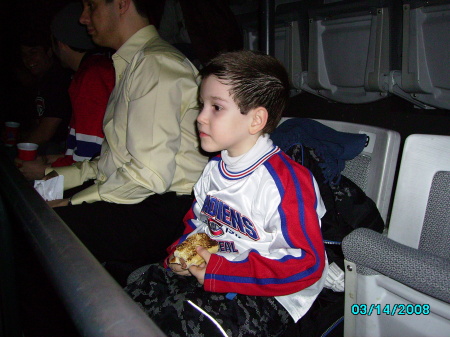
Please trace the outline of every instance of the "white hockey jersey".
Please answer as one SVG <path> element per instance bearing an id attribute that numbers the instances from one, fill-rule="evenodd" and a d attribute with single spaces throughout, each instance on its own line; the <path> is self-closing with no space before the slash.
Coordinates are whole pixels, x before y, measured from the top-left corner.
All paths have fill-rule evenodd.
<path id="1" fill-rule="evenodd" d="M 326 211 L 313 175 L 305 168 L 292 160 L 273 144 L 268 135 L 260 137 L 252 149 L 240 157 L 231 157 L 224 151 L 208 163 L 194 188 L 195 200 L 191 209 L 185 217 L 185 232 L 182 238 L 170 246 L 172 250 L 190 234 L 204 232 L 219 243 L 219 252 L 212 255 L 206 270 L 204 287 L 206 291 L 262 296 L 274 296 L 287 310 L 296 321 L 306 313 L 321 290 L 327 273 L 326 258 L 320 228 L 320 219 Z"/>

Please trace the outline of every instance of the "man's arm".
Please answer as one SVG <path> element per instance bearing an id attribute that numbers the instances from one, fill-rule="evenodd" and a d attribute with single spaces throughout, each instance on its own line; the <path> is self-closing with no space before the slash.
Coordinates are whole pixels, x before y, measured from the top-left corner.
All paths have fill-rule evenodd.
<path id="1" fill-rule="evenodd" d="M 53 172 L 57 175 L 64 175 L 64 190 L 65 190 L 82 185 L 85 181 L 96 178 L 97 172 L 97 165 L 98 157 L 96 159 L 89 161 L 78 162 L 70 166 L 58 167 L 53 167 L 47 168 L 45 172 L 46 177 Z"/>
<path id="2" fill-rule="evenodd" d="M 129 99 L 126 115 L 121 111 L 117 111 L 114 115 L 114 119 L 109 121 L 105 120 L 105 135 L 109 136 L 108 128 L 113 129 L 113 125 L 121 125 L 125 128 L 119 136 L 127 138 L 112 142 L 108 138 L 108 143 L 111 151 L 100 161 L 119 163 L 117 170 L 110 175 L 107 180 L 99 184 L 99 192 L 103 200 L 119 203 L 128 204 L 140 202 L 153 193 L 165 193 L 171 187 L 177 166 L 176 156 L 180 148 L 181 140 L 181 119 L 184 112 L 196 104 L 196 95 L 198 88 L 191 68 L 184 65 L 179 59 L 150 54 L 138 63 L 138 67 L 132 71 L 134 75 L 123 84 L 130 89 L 126 95 Z M 126 145 L 125 152 L 121 145 Z"/>
<path id="3" fill-rule="evenodd" d="M 34 143 L 40 145 L 40 146 L 48 142 L 52 138 L 56 131 L 62 120 L 61 118 L 51 117 L 43 117 L 38 126 L 30 133 L 26 140 L 26 142 Z"/>

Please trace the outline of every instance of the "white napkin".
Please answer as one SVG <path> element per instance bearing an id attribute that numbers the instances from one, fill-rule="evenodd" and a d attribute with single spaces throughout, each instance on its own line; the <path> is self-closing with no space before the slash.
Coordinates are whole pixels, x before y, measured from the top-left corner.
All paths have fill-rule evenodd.
<path id="1" fill-rule="evenodd" d="M 39 194 L 45 199 L 43 200 L 49 201 L 59 199 L 63 199 L 64 176 L 60 175 L 56 177 L 52 178 L 48 180 L 35 180 L 34 187 Z"/>

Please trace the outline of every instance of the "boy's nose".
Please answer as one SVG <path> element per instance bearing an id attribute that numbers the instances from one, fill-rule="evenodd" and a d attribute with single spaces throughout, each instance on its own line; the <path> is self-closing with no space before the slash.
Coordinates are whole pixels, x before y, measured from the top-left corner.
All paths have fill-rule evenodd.
<path id="1" fill-rule="evenodd" d="M 200 124 L 205 124 L 206 122 L 206 117 L 203 109 L 202 109 L 199 114 L 197 118 L 197 122 Z"/>

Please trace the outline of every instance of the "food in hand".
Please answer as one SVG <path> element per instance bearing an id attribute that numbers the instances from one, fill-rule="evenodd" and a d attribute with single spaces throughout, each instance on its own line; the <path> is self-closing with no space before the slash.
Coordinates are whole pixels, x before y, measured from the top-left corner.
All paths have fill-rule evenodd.
<path id="1" fill-rule="evenodd" d="M 196 247 L 201 246 L 208 250 L 212 254 L 217 252 L 219 248 L 219 245 L 217 241 L 211 239 L 207 234 L 203 233 L 198 233 L 188 237 L 186 240 L 177 246 L 173 256 L 170 260 L 169 263 L 181 264 L 183 269 L 186 269 L 193 265 L 198 266 L 206 261 L 196 252 Z"/>

